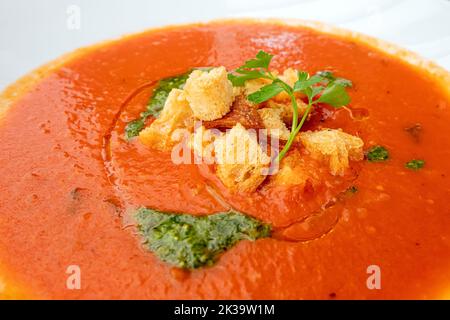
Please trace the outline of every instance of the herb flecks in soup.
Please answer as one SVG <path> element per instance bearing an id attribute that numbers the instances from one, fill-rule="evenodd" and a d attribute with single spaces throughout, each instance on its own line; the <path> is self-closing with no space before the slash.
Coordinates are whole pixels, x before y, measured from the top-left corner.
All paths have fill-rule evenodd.
<path id="1" fill-rule="evenodd" d="M 162 260 L 176 267 L 190 269 L 206 266 L 211 266 L 221 254 L 242 240 L 249 240 L 253 241 L 270 236 L 270 226 L 252 218 L 235 211 L 231 211 L 198 217 L 186 214 L 167 213 L 151 209 L 142 208 L 135 214 L 139 231 L 145 240 L 144 244 Z"/>
<path id="2" fill-rule="evenodd" d="M 380 162 L 387 161 L 389 158 L 389 152 L 385 147 L 376 145 L 378 146 L 374 146 L 368 150 L 367 155 L 367 160 L 370 162 Z"/>
<path id="3" fill-rule="evenodd" d="M 422 169 L 425 165 L 425 161 L 420 159 L 414 159 L 409 161 L 405 164 L 406 169 L 407 168 L 416 171 Z"/>

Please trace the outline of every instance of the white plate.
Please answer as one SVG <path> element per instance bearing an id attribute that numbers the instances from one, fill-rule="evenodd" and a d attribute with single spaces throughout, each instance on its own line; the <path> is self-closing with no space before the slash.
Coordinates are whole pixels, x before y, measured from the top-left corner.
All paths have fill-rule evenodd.
<path id="1" fill-rule="evenodd" d="M 450 2 L 442 0 L 309 0 L 178 0 L 40 0 L 0 0 L 0 89 L 32 69 L 73 49 L 124 34 L 143 30 L 155 26 L 228 17 L 261 17 L 296 18 L 318 20 L 368 34 L 401 45 L 435 61 L 450 70 Z"/>

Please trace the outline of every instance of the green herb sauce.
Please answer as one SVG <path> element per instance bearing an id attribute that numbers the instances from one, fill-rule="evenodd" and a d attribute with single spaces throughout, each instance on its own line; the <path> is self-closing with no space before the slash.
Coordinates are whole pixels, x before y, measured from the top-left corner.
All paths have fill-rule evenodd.
<path id="1" fill-rule="evenodd" d="M 125 129 L 125 136 L 127 140 L 139 135 L 140 131 L 144 129 L 146 120 L 149 116 L 158 117 L 163 108 L 169 94 L 172 89 L 182 89 L 192 71 L 192 69 L 188 72 L 177 76 L 165 78 L 159 81 L 155 88 L 153 89 L 153 93 L 150 99 L 145 111 L 141 113 L 140 118 L 132 121 L 128 123 Z"/>
<path id="2" fill-rule="evenodd" d="M 130 122 L 129 122 L 125 128 L 125 136 L 127 140 L 139 135 L 140 132 L 144 129 L 145 125 L 145 118 L 142 118 L 134 120 Z"/>
<path id="3" fill-rule="evenodd" d="M 125 129 L 125 136 L 127 140 L 129 140 L 134 137 L 138 136 L 140 132 L 144 129 L 146 120 L 149 116 L 158 117 L 163 108 L 169 94 L 172 89 L 183 89 L 185 84 L 191 73 L 195 70 L 202 70 L 208 72 L 213 68 L 207 67 L 203 68 L 195 68 L 183 74 L 177 75 L 178 76 L 169 77 L 159 80 L 156 86 L 153 90 L 153 92 L 148 104 L 146 110 L 140 114 L 140 118 L 132 121 L 128 123 Z"/>
<path id="4" fill-rule="evenodd" d="M 227 212 L 198 217 L 186 214 L 168 213 L 146 208 L 140 208 L 135 215 L 139 232 L 144 239 L 144 245 L 160 259 L 169 264 L 180 268 L 193 269 L 206 266 L 210 266 L 215 263 L 221 254 L 242 240 L 256 240 L 260 238 L 270 237 L 272 227 L 253 218 L 232 210 Z"/>

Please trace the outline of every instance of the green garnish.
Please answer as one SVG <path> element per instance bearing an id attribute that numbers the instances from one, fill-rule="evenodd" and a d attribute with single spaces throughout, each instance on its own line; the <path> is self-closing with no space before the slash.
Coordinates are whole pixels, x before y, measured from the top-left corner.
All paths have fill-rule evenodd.
<path id="1" fill-rule="evenodd" d="M 175 76 L 166 78 L 159 80 L 155 88 L 147 106 L 146 110 L 140 114 L 140 118 L 132 121 L 128 123 L 125 129 L 125 135 L 127 140 L 139 135 L 140 131 L 144 129 L 146 120 L 149 116 L 158 117 L 164 106 L 166 101 L 169 94 L 172 89 L 183 89 L 184 86 L 192 71 L 197 70 L 209 71 L 212 68 L 194 68 L 189 71 L 185 73 Z"/>
<path id="2" fill-rule="evenodd" d="M 349 194 L 354 194 L 358 192 L 358 188 L 357 187 L 353 185 L 353 186 L 350 187 L 345 191 Z"/>
<path id="3" fill-rule="evenodd" d="M 168 213 L 146 208 L 141 208 L 135 213 L 139 232 L 145 240 L 145 244 L 159 259 L 176 267 L 191 269 L 212 265 L 222 253 L 242 240 L 254 240 L 270 236 L 271 230 L 270 226 L 236 211 L 232 211 L 203 216 L 195 216 L 184 214 Z"/>
<path id="4" fill-rule="evenodd" d="M 292 145 L 295 138 L 301 129 L 313 107 L 319 103 L 323 103 L 328 104 L 336 108 L 346 105 L 350 102 L 350 98 L 345 89 L 353 85 L 349 80 L 335 77 L 330 71 L 323 71 L 311 76 L 307 72 L 301 71 L 298 72 L 298 81 L 291 87 L 272 73 L 269 68 L 273 55 L 260 50 L 254 59 L 248 60 L 240 67 L 235 70 L 234 73 L 230 73 L 228 78 L 232 82 L 234 86 L 244 86 L 246 81 L 254 79 L 267 79 L 273 82 L 263 87 L 258 91 L 251 94 L 247 97 L 249 101 L 256 103 L 261 103 L 271 98 L 284 91 L 290 96 L 294 110 L 293 115 L 291 132 L 286 144 L 277 157 L 279 162 L 284 157 Z M 296 92 L 300 92 L 306 95 L 308 102 L 307 108 L 299 121 L 298 106 L 295 95 Z"/>
<path id="5" fill-rule="evenodd" d="M 367 160 L 371 162 L 380 162 L 388 160 L 389 156 L 389 152 L 388 151 L 385 147 L 381 146 L 374 146 L 368 151 L 367 156 Z"/>
<path id="6" fill-rule="evenodd" d="M 155 88 L 147 106 L 146 110 L 140 114 L 140 118 L 132 121 L 128 123 L 125 129 L 125 136 L 127 140 L 139 135 L 140 131 L 144 129 L 146 120 L 149 116 L 158 117 L 160 113 L 163 108 L 169 94 L 172 89 L 182 89 L 192 71 L 192 69 L 188 72 L 177 76 L 165 78 L 159 81 Z"/>
<path id="7" fill-rule="evenodd" d="M 172 89 L 182 89 L 184 86 L 192 71 L 191 69 L 189 72 L 173 77 L 166 78 L 159 81 L 157 86 L 154 90 L 146 110 L 142 115 L 146 117 L 151 116 L 158 117 L 163 108 L 169 94 Z"/>
<path id="8" fill-rule="evenodd" d="M 145 118 L 142 118 L 134 120 L 130 122 L 129 122 L 125 128 L 125 136 L 127 140 L 139 135 L 140 132 L 144 129 L 145 123 Z"/>
<path id="9" fill-rule="evenodd" d="M 331 71 L 319 71 L 317 74 L 328 79 L 345 87 L 352 87 L 352 85 L 353 85 L 351 81 L 343 78 L 335 77 Z"/>
<path id="10" fill-rule="evenodd" d="M 408 161 L 405 165 L 405 167 L 412 170 L 419 170 L 423 168 L 425 164 L 425 161 L 423 160 L 418 159 L 414 159 L 410 161 Z"/>

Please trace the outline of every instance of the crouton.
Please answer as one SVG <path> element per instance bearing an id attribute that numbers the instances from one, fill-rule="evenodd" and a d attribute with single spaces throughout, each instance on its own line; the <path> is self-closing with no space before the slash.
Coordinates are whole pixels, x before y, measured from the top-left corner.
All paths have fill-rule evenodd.
<path id="1" fill-rule="evenodd" d="M 245 93 L 247 96 L 259 90 L 264 86 L 273 82 L 269 79 L 260 78 L 254 79 L 246 81 L 245 86 Z M 293 87 L 295 83 L 298 79 L 298 74 L 296 70 L 291 68 L 289 68 L 284 71 L 282 75 L 279 76 L 279 79 L 283 81 L 289 85 L 289 86 Z M 290 101 L 291 97 L 284 91 L 282 91 L 271 99 L 271 100 L 279 102 L 285 102 Z M 300 97 L 302 94 L 296 92 L 296 96 Z M 272 74 L 276 76 L 279 72 L 272 72 Z"/>
<path id="2" fill-rule="evenodd" d="M 269 100 L 266 105 L 270 108 L 280 109 L 281 111 L 281 117 L 283 121 L 284 122 L 288 124 L 292 124 L 293 110 L 292 103 L 291 101 L 287 101 L 283 102 L 282 103 Z M 299 118 L 304 114 L 307 108 L 307 104 L 300 99 L 296 99 L 298 110 Z"/>
<path id="3" fill-rule="evenodd" d="M 280 79 L 290 86 L 293 87 L 295 83 L 298 79 L 298 74 L 297 70 L 291 68 L 287 68 L 289 69 L 284 70 L 283 74 L 279 76 L 279 80 Z M 285 92 L 283 91 L 274 97 L 273 100 L 278 101 L 286 101 L 291 99 L 289 95 Z"/>
<path id="4" fill-rule="evenodd" d="M 290 136 L 290 132 L 283 121 L 281 115 L 283 111 L 279 108 L 264 108 L 257 110 L 263 122 L 266 129 L 268 129 L 268 134 L 272 136 L 278 137 L 280 139 L 284 140 L 288 140 L 289 136 Z"/>
<path id="5" fill-rule="evenodd" d="M 256 134 L 253 135 L 239 123 L 223 136 L 215 140 L 214 144 L 215 148 L 215 155 L 217 163 L 216 174 L 225 186 L 233 192 L 253 192 L 266 179 L 266 172 L 263 171 L 269 167 L 270 159 L 262 150 L 256 138 Z"/>
<path id="6" fill-rule="evenodd" d="M 242 96 L 243 95 L 245 91 L 245 87 L 233 87 L 233 94 L 234 100 L 240 96 Z"/>
<path id="7" fill-rule="evenodd" d="M 245 93 L 247 96 L 261 89 L 262 87 L 272 83 L 270 79 L 259 78 L 255 79 L 249 80 L 245 82 Z M 279 76 L 279 79 L 283 81 L 289 85 L 289 86 L 294 87 L 295 82 L 298 80 L 298 74 L 296 70 L 291 68 L 289 68 L 284 71 L 282 75 Z M 282 91 L 271 99 L 272 101 L 281 102 L 287 102 L 291 100 L 289 94 L 284 91 Z M 295 95 L 298 98 L 304 95 L 296 91 Z M 272 74 L 276 76 L 279 72 L 272 72 Z"/>
<path id="8" fill-rule="evenodd" d="M 271 83 L 272 81 L 268 79 L 260 78 L 256 79 L 248 80 L 245 82 L 245 93 L 247 96 L 257 91 L 259 91 L 262 87 L 267 85 Z"/>
<path id="9" fill-rule="evenodd" d="M 195 131 L 191 136 L 189 143 L 189 147 L 193 150 L 196 155 L 202 159 L 207 163 L 210 164 L 214 163 L 215 158 L 214 157 L 214 141 L 223 134 L 219 130 L 213 129 L 207 129 L 203 126 L 201 126 L 195 130 Z"/>
<path id="10" fill-rule="evenodd" d="M 232 84 L 228 79 L 228 75 L 226 70 L 223 66 L 209 71 L 196 70 L 191 73 L 184 87 L 185 94 L 195 117 L 201 120 L 206 120 L 208 121 L 220 118 L 229 112 L 234 98 L 234 93 Z"/>
<path id="11" fill-rule="evenodd" d="M 302 155 L 300 151 L 296 149 L 293 149 L 283 158 L 279 166 L 279 171 L 275 175 L 271 176 L 271 184 L 279 186 L 305 186 L 308 181 L 316 183 L 319 180 L 317 167 L 314 167 L 315 163 L 311 162 L 311 159 L 305 160 L 305 155 Z"/>
<path id="12" fill-rule="evenodd" d="M 258 79 L 254 79 L 248 80 L 245 82 L 244 90 L 243 90 L 246 96 L 247 96 L 261 89 L 263 87 L 273 82 L 269 79 L 259 78 Z M 273 71 L 272 74 L 276 76 L 278 73 L 277 71 Z"/>
<path id="13" fill-rule="evenodd" d="M 292 68 L 289 68 L 284 70 L 283 74 L 279 76 L 279 78 L 290 86 L 293 87 L 295 83 L 298 79 L 298 71 Z"/>
<path id="14" fill-rule="evenodd" d="M 363 148 L 364 142 L 358 137 L 342 132 L 342 130 L 328 129 L 324 129 L 322 130 L 313 132 L 311 131 L 301 133 L 300 138 L 301 142 L 314 158 L 319 159 L 323 159 L 329 162 L 330 173 L 334 175 L 343 175 L 345 171 L 349 166 L 349 160 L 355 161 L 359 161 L 363 159 Z"/>
<path id="15" fill-rule="evenodd" d="M 193 114 L 188 102 L 185 98 L 183 91 L 178 89 L 173 89 L 169 94 L 162 111 L 159 117 L 149 126 L 140 132 L 139 139 L 145 145 L 161 151 L 167 151 L 178 141 L 174 139 L 173 133 L 178 129 L 183 129 L 192 130 L 194 121 Z"/>

